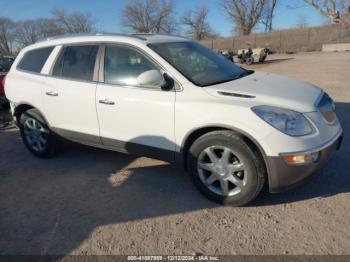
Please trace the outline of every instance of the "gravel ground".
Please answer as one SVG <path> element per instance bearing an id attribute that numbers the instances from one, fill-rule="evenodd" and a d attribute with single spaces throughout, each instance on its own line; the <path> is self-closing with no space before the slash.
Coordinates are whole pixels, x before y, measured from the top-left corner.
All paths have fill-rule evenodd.
<path id="1" fill-rule="evenodd" d="M 272 195 L 265 190 L 251 206 L 242 208 L 222 207 L 209 201 L 197 192 L 187 175 L 169 164 L 145 158 L 139 158 L 77 145 L 69 145 L 65 152 L 54 159 L 44 160 L 33 157 L 24 147 L 16 128 L 0 132 L 0 254 L 192 254 L 197 253 L 218 254 L 350 254 L 350 185 L 349 136 L 345 137 L 342 149 L 336 153 L 324 169 L 318 172 L 299 188 L 280 194 Z M 272 55 L 265 65 L 255 65 L 250 68 L 278 73 L 309 81 L 320 86 L 336 99 L 340 118 L 346 135 L 350 129 L 350 93 L 348 77 L 350 65 L 350 53 L 312 53 L 292 55 Z"/>

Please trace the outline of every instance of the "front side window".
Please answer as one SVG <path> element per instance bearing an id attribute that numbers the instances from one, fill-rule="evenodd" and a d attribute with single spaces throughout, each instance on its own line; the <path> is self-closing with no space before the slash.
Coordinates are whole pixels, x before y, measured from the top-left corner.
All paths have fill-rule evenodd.
<path id="1" fill-rule="evenodd" d="M 141 86 L 144 84 L 140 84 L 139 78 L 143 73 L 150 72 L 158 72 L 160 73 L 158 68 L 148 59 L 142 54 L 134 49 L 128 47 L 120 46 L 109 46 L 107 45 L 105 50 L 104 69 L 104 80 L 106 84 L 110 84 L 126 86 Z"/>
<path id="2" fill-rule="evenodd" d="M 249 74 L 251 72 L 240 68 L 222 56 L 194 42 L 186 41 L 184 42 L 180 42 L 160 43 L 150 44 L 149 47 L 160 55 L 180 72 L 188 79 L 195 84 L 199 86 L 207 86 L 225 82 L 231 81 Z"/>
<path id="3" fill-rule="evenodd" d="M 52 73 L 53 76 L 56 76 L 81 80 L 92 81 L 93 79 L 94 68 L 99 46 L 95 45 L 84 45 L 82 46 L 76 46 L 64 47 L 61 53 L 59 58 L 56 63 Z"/>
<path id="4" fill-rule="evenodd" d="M 40 73 L 46 61 L 54 48 L 55 47 L 48 47 L 46 48 L 42 48 L 29 51 L 25 54 L 19 63 L 17 67 L 18 68 L 22 70 L 38 73 Z"/>

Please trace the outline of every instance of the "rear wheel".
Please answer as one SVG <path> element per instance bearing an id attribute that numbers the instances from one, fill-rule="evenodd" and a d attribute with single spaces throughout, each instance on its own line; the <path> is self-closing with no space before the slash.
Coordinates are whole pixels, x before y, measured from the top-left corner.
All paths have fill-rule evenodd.
<path id="1" fill-rule="evenodd" d="M 201 192 L 209 198 L 217 202 L 224 204 L 229 204 L 235 206 L 241 206 L 253 201 L 262 189 L 266 179 L 266 174 L 264 164 L 258 153 L 237 134 L 231 131 L 215 131 L 206 134 L 195 141 L 190 150 L 188 157 L 188 169 L 192 177 L 195 184 Z"/>
<path id="2" fill-rule="evenodd" d="M 30 109 L 21 114 L 19 121 L 19 126 L 22 139 L 25 145 L 29 151 L 33 154 L 38 157 L 44 158 L 48 158 L 52 157 L 59 152 L 62 147 L 62 143 L 61 139 L 54 134 L 49 128 L 44 119 L 36 109 Z"/>

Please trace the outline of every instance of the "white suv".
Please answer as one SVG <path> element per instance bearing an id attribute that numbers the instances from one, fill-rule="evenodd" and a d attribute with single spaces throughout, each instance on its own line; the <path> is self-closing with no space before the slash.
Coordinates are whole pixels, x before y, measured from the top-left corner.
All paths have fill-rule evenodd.
<path id="1" fill-rule="evenodd" d="M 267 181 L 271 192 L 277 192 L 298 184 L 321 166 L 340 145 L 342 136 L 342 129 L 335 113 L 334 104 L 330 97 L 319 88 L 307 83 L 271 74 L 246 70 L 235 65 L 220 55 L 194 42 L 178 37 L 154 35 L 106 35 L 98 34 L 54 38 L 24 48 L 19 54 L 6 79 L 5 87 L 6 95 L 10 102 L 13 115 L 20 129 L 23 141 L 28 149 L 37 157 L 51 157 L 60 150 L 63 138 L 90 146 L 151 157 L 179 164 L 189 172 L 199 190 L 212 200 L 233 205 L 243 205 L 253 200 Z"/>

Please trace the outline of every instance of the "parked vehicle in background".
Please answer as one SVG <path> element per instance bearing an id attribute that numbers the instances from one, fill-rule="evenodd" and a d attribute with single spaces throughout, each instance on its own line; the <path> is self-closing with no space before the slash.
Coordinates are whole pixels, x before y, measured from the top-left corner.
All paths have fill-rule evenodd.
<path id="1" fill-rule="evenodd" d="M 261 63 L 263 63 L 266 59 L 268 55 L 270 52 L 271 51 L 267 48 L 264 48 L 260 50 L 259 59 L 258 61 Z M 253 52 L 254 54 L 254 51 Z"/>
<path id="2" fill-rule="evenodd" d="M 232 52 L 225 50 L 219 50 L 217 51 L 227 59 L 233 63 L 234 63 L 234 57 Z"/>
<path id="3" fill-rule="evenodd" d="M 250 49 L 244 50 L 240 50 L 242 51 L 238 53 L 238 57 L 240 64 L 244 64 L 245 62 L 245 64 L 250 65 L 254 63 L 253 53 L 252 49 L 248 48 Z"/>
<path id="4" fill-rule="evenodd" d="M 1 74 L 0 72 L 0 109 L 1 107 L 3 108 L 5 107 L 6 109 L 9 105 L 9 103 L 5 95 L 4 87 L 5 79 L 5 74 Z"/>
<path id="5" fill-rule="evenodd" d="M 249 48 L 247 49 L 242 49 L 238 50 L 238 58 L 241 64 L 245 63 L 249 65 L 252 64 L 257 61 L 261 63 L 263 63 L 266 59 L 269 53 L 269 49 L 267 48 L 259 48 L 253 49 Z"/>
<path id="6" fill-rule="evenodd" d="M 0 57 L 0 72 L 8 72 L 10 69 L 15 59 L 14 57 L 10 56 L 4 56 Z"/>
<path id="7" fill-rule="evenodd" d="M 13 56 L 3 56 L 1 57 L 0 58 L 0 108 L 7 108 L 9 107 L 9 103 L 5 95 L 4 88 L 5 78 L 6 74 L 10 69 L 15 59 Z"/>
<path id="8" fill-rule="evenodd" d="M 337 117 L 333 100 L 319 88 L 307 83 L 268 73 L 249 71 L 237 66 L 223 57 L 195 42 L 179 37 L 152 35 L 98 35 L 62 37 L 38 43 L 22 50 L 6 78 L 5 91 L 11 105 L 11 111 L 19 127 L 24 144 L 36 156 L 44 158 L 51 157 L 60 151 L 63 138 L 91 146 L 127 153 L 146 156 L 177 163 L 188 171 L 198 189 L 209 198 L 220 203 L 235 205 L 246 205 L 258 195 L 267 181 L 270 192 L 280 192 L 300 183 L 324 164 L 335 150 L 339 148 L 342 140 L 342 129 Z"/>

